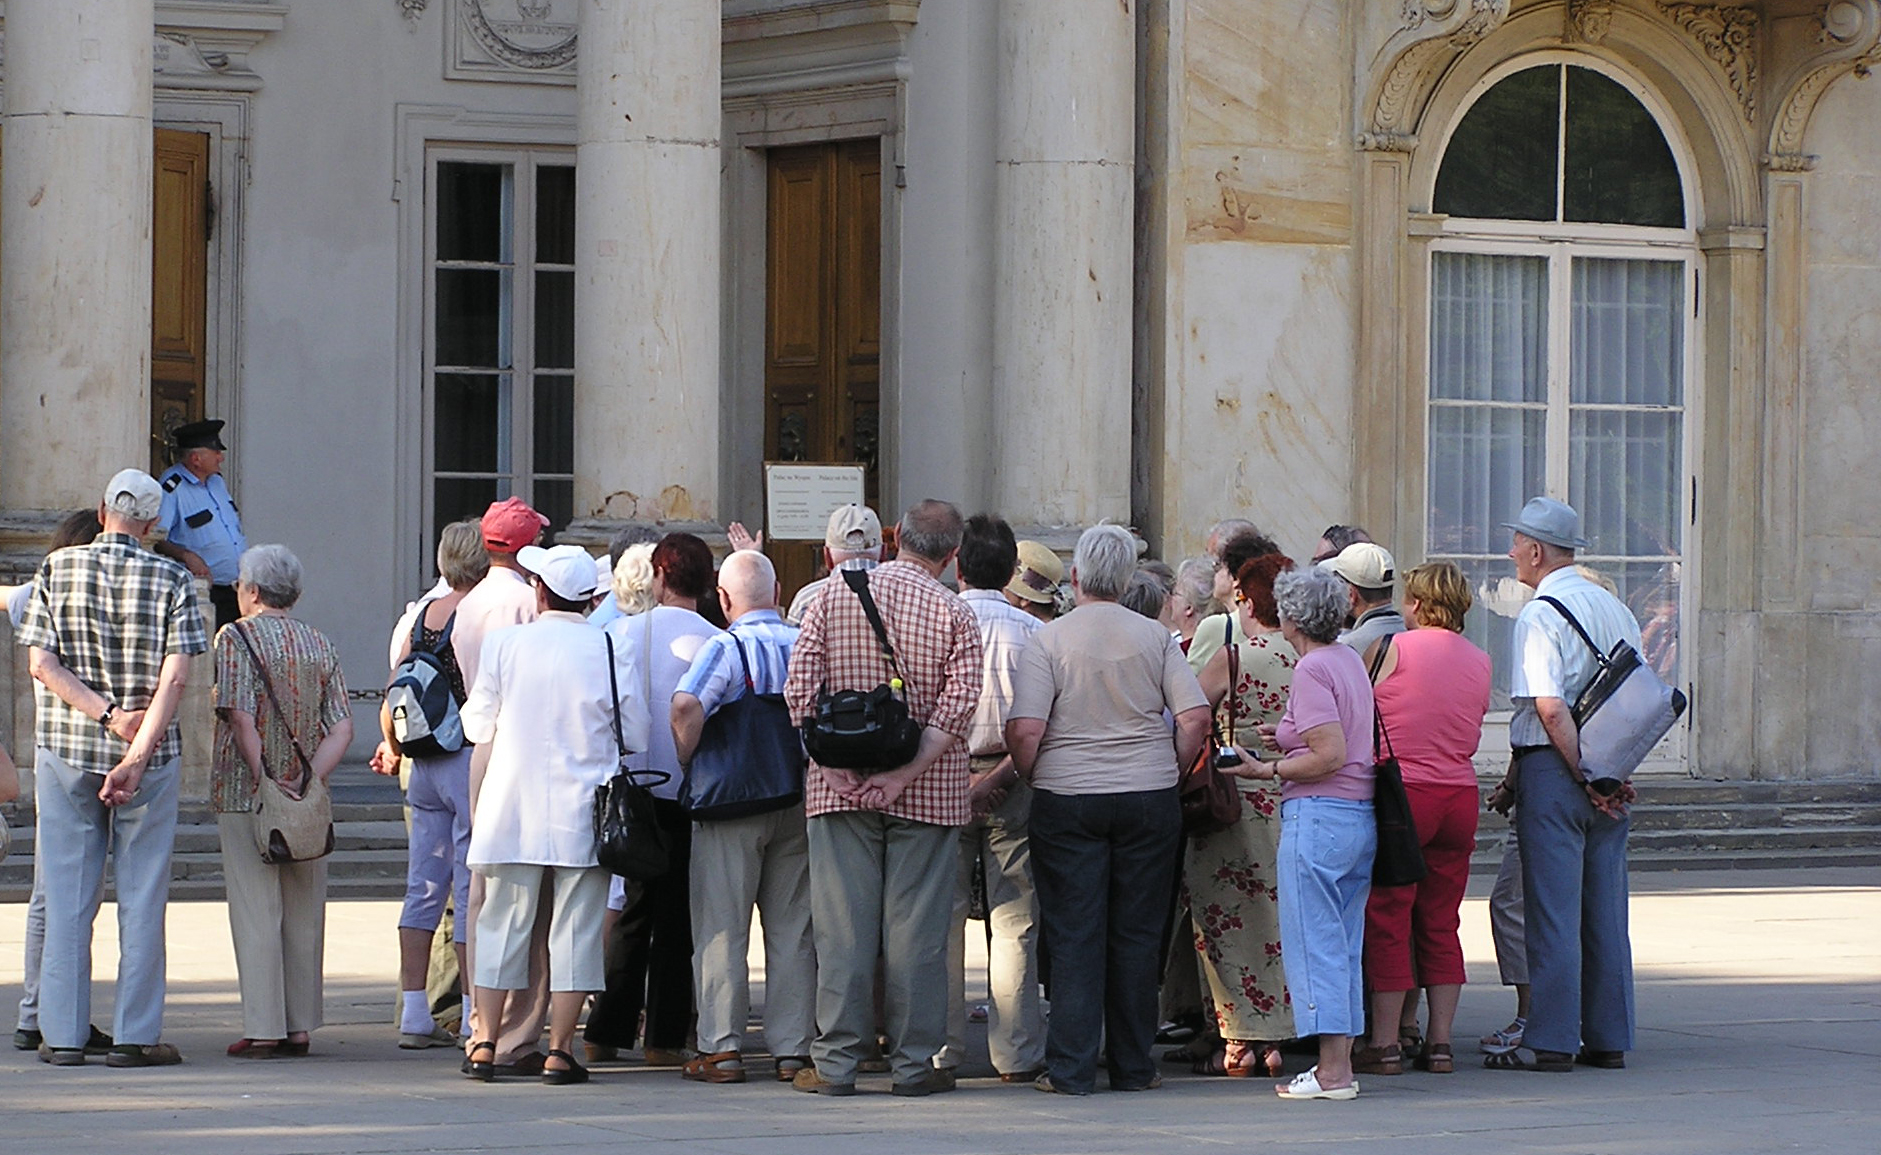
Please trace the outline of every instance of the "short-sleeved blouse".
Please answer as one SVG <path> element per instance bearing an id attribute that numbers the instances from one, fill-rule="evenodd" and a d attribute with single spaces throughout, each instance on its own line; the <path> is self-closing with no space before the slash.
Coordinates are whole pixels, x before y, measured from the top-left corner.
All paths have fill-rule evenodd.
<path id="1" fill-rule="evenodd" d="M 261 738 L 263 767 L 270 777 L 297 781 L 302 771 L 293 742 L 281 719 L 284 714 L 302 750 L 310 757 L 326 733 L 351 715 L 337 650 L 321 632 L 292 618 L 263 614 L 226 626 L 215 636 L 214 653 L 217 674 L 213 701 L 218 710 L 211 787 L 212 808 L 219 813 L 252 812 L 255 786 L 235 746 L 234 731 L 221 712 L 233 708 L 253 715 Z M 270 703 L 254 659 L 236 631 L 243 630 L 266 669 L 280 712 Z"/>
<path id="2" fill-rule="evenodd" d="M 1287 758 L 1309 750 L 1301 734 L 1327 723 L 1338 723 L 1344 735 L 1346 762 L 1334 773 L 1311 782 L 1285 781 L 1282 796 L 1287 800 L 1304 797 L 1328 797 L 1367 802 L 1373 797 L 1373 694 L 1363 659 L 1349 647 L 1335 644 L 1318 647 L 1301 656 L 1296 664 L 1286 711 L 1276 730 L 1276 741 Z"/>

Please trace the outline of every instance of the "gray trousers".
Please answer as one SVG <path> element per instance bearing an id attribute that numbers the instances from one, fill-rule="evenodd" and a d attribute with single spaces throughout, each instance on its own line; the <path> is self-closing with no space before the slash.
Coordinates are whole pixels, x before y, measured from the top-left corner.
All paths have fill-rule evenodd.
<path id="1" fill-rule="evenodd" d="M 47 1046 L 78 1049 L 88 1040 L 91 1017 L 92 934 L 100 903 L 107 850 L 113 858 L 119 926 L 120 955 L 112 1034 L 118 1044 L 153 1045 L 161 1040 L 166 981 L 165 920 L 178 809 L 179 758 L 148 768 L 130 802 L 110 809 L 98 797 L 103 775 L 82 772 L 49 751 L 38 748 L 35 765 L 38 840 L 34 851 L 44 862 L 46 930 L 39 994 L 39 1023 Z"/>
<path id="2" fill-rule="evenodd" d="M 698 1049 L 705 1054 L 741 1051 L 750 1007 L 748 956 L 754 905 L 761 917 L 765 946 L 764 1035 L 773 1056 L 807 1057 L 816 1028 L 817 959 L 812 932 L 808 838 L 802 804 L 745 818 L 694 824 L 691 842 L 689 894 L 694 958 Z"/>
<path id="3" fill-rule="evenodd" d="M 1501 862 L 1489 899 L 1489 910 L 1493 943 L 1498 963 L 1500 981 L 1507 986 L 1528 985 L 1529 977 L 1524 937 L 1525 909 L 1520 840 L 1513 820 L 1508 830 Z"/>
<path id="4" fill-rule="evenodd" d="M 994 1066 L 1002 1075 L 1030 1071 L 1044 1067 L 1045 1030 L 1037 967 L 1037 913 L 1027 834 L 1032 788 L 1020 780 L 992 813 L 961 828 L 958 844 L 958 869 L 948 943 L 949 985 L 947 1043 L 935 1060 L 937 1066 L 954 1067 L 966 1060 L 965 940 L 974 870 L 983 863 L 987 890 L 987 920 L 991 930 L 988 966 L 988 1050 Z"/>
<path id="5" fill-rule="evenodd" d="M 936 996 L 947 987 L 947 940 L 955 883 L 958 828 L 918 822 L 874 812 L 843 811 L 817 816 L 808 821 L 813 925 L 818 967 L 817 1020 L 819 1033 L 810 1053 L 820 1074 L 834 1084 L 854 1083 L 858 1063 L 870 1049 L 875 1036 L 874 981 L 878 956 L 883 962 L 886 1051 L 896 1083 L 923 1081 L 946 1040 L 946 1001 Z"/>
<path id="6" fill-rule="evenodd" d="M 1551 747 L 1522 757 L 1517 782 L 1517 825 L 1520 833 L 1525 899 L 1525 946 L 1531 986 L 1531 1010 L 1523 1041 L 1533 1049 L 1572 1053 L 1580 1049 L 1626 1051 L 1634 1045 L 1634 994 L 1628 922 L 1627 819 L 1612 820 L 1594 809 L 1582 786 Z"/>

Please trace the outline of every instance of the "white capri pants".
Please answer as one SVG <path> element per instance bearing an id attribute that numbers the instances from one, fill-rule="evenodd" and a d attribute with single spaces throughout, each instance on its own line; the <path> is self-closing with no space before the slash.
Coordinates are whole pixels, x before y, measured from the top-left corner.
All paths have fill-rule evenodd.
<path id="1" fill-rule="evenodd" d="M 474 986 L 490 989 L 521 990 L 529 988 L 529 955 L 531 932 L 546 881 L 551 907 L 549 935 L 550 989 L 555 992 L 593 992 L 605 989 L 603 923 L 608 894 L 608 873 L 600 868 L 549 867 L 531 864 L 487 864 L 476 868 L 485 877 L 484 900 L 474 929 L 477 936 Z"/>

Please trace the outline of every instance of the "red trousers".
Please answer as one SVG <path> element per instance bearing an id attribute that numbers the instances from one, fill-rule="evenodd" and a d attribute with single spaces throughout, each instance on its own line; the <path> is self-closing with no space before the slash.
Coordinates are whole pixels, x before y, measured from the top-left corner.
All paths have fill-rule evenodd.
<path id="1" fill-rule="evenodd" d="M 1367 903 L 1363 961 L 1369 987 L 1380 992 L 1407 991 L 1422 986 L 1461 984 L 1465 982 L 1465 964 L 1458 934 L 1460 905 L 1465 893 L 1477 826 L 1479 799 L 1475 785 L 1434 785 L 1406 782 L 1406 790 L 1429 873 L 1418 884 L 1372 889 Z"/>

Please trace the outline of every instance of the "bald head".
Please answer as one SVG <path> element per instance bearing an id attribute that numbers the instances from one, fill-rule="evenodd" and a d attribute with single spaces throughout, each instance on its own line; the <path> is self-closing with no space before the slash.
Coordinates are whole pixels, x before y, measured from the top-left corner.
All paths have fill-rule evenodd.
<path id="1" fill-rule="evenodd" d="M 774 565 L 765 555 L 754 550 L 740 550 L 729 555 L 721 566 L 718 577 L 718 588 L 725 600 L 724 606 L 728 619 L 734 619 L 748 612 L 777 608 L 778 585 Z"/>

